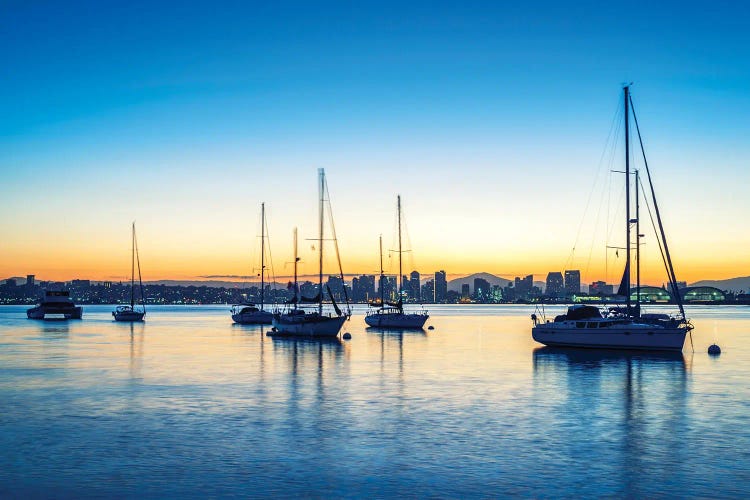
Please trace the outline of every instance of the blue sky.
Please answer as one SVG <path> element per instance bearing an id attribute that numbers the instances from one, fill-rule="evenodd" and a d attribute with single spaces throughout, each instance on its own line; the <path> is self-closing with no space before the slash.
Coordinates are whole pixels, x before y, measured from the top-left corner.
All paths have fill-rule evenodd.
<path id="1" fill-rule="evenodd" d="M 306 3 L 294 2 L 5 2 L 1 2 L 0 161 L 3 179 L 0 226 L 11 245 L 2 274 L 23 274 L 41 263 L 29 247 L 58 244 L 67 264 L 51 274 L 96 274 L 116 263 L 131 219 L 140 220 L 145 246 L 151 237 L 155 267 L 170 275 L 183 273 L 168 265 L 171 258 L 200 274 L 239 274 L 253 241 L 254 221 L 245 236 L 229 235 L 266 200 L 281 253 L 287 250 L 292 225 L 309 226 L 317 166 L 328 170 L 342 247 L 350 249 L 353 271 L 368 271 L 379 233 L 391 234 L 394 194 L 403 194 L 418 263 L 459 273 L 484 269 L 501 273 L 545 272 L 556 262 L 563 265 L 579 224 L 624 81 L 631 81 L 651 161 L 676 242 L 697 277 L 749 273 L 750 262 L 730 247 L 750 242 L 736 239 L 750 210 L 746 195 L 750 96 L 749 7 L 731 2 L 671 3 L 523 2 Z M 699 268 L 700 255 L 717 247 L 735 270 Z M 93 250 L 81 243 L 95 237 L 101 249 L 99 267 L 86 267 Z M 66 213 L 54 222 L 45 215 L 63 206 Z M 441 266 L 443 252 L 465 256 Z M 43 228 L 32 237 L 28 227 Z"/>

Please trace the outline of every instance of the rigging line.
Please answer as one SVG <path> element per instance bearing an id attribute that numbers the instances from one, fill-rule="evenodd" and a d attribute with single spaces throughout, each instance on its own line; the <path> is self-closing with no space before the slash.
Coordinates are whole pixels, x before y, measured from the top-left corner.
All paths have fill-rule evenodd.
<path id="1" fill-rule="evenodd" d="M 328 190 L 327 179 L 324 179 L 324 193 L 329 195 L 326 200 L 328 208 L 328 214 L 332 237 L 334 244 L 335 251 L 339 267 L 339 272 L 342 283 L 342 287 L 349 315 L 351 315 L 351 309 L 346 284 L 344 280 L 344 275 L 343 270 L 336 233 L 333 217 L 333 213 L 330 198 L 330 194 Z"/>
<path id="2" fill-rule="evenodd" d="M 267 246 L 267 250 L 270 269 L 271 271 L 272 281 L 270 285 L 272 290 L 276 290 L 276 277 L 273 264 L 272 253 L 270 245 L 270 239 L 268 229 L 267 216 L 264 222 L 265 228 L 265 237 L 269 244 Z"/>
<path id="3" fill-rule="evenodd" d="M 664 250 L 668 266 L 667 270 L 669 274 L 671 287 L 684 322 L 686 320 L 683 302 L 677 287 L 677 281 L 667 243 L 666 237 L 658 207 L 650 171 L 645 153 L 645 149 L 643 143 L 632 101 L 632 96 L 630 96 L 631 109 L 633 109 L 633 116 L 638 136 L 645 167 L 648 178 L 658 224 L 659 224 L 659 232 L 664 246 Z M 692 333 L 691 335 L 691 344 L 692 342 Z"/>
<path id="4" fill-rule="evenodd" d="M 145 297 L 143 284 L 142 279 L 140 262 L 139 258 L 139 254 L 135 229 L 135 227 L 133 224 L 133 234 L 135 253 L 137 265 L 139 276 L 139 283 L 141 295 L 142 305 L 145 314 L 145 305 L 146 301 Z"/>
<path id="5" fill-rule="evenodd" d="M 597 170 L 591 190 L 589 192 L 585 206 L 583 215 L 579 224 L 573 246 L 567 260 L 565 262 L 564 268 L 567 268 L 568 264 L 572 263 L 582 228 L 583 227 L 591 200 L 599 179 L 605 154 L 613 137 L 613 130 L 615 129 L 619 114 L 619 99 L 617 107 L 612 120 L 602 153 L 598 162 Z"/>
<path id="6" fill-rule="evenodd" d="M 645 201 L 649 215 L 650 220 L 655 234 L 658 234 L 657 226 L 653 216 L 651 206 L 647 198 L 645 198 Z M 657 237 L 656 239 L 660 252 L 665 269 L 667 268 L 667 261 L 662 244 L 660 238 Z M 639 178 L 639 183 L 645 192 L 645 188 Z M 667 272 L 667 277 L 669 282 L 669 276 Z"/>

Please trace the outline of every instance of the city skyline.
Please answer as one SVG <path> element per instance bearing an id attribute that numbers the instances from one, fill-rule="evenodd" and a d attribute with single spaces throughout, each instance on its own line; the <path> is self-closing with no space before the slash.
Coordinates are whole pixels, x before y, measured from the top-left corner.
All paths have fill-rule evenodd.
<path id="1" fill-rule="evenodd" d="M 634 81 L 633 91 L 679 280 L 691 281 L 750 275 L 749 236 L 744 227 L 750 208 L 744 187 L 750 182 L 746 88 L 750 77 L 743 6 L 666 3 L 623 11 L 615 6 L 543 2 L 513 6 L 400 5 L 396 4 L 255 6 L 251 4 L 218 9 L 199 3 L 174 9 L 135 2 L 126 4 L 10 5 L 2 7 L 9 21 L 0 36 L 9 77 L 0 81 L 0 163 L 4 175 L 0 193 L 0 278 L 33 273 L 52 279 L 79 277 L 103 280 L 128 274 L 129 224 L 137 222 L 144 275 L 149 280 L 252 274 L 261 200 L 267 202 L 271 252 L 279 266 L 291 259 L 291 230 L 299 225 L 301 236 L 315 232 L 315 167 L 326 167 L 345 273 L 373 273 L 378 267 L 378 234 L 391 249 L 396 194 L 402 194 L 410 242 L 410 269 L 448 269 L 464 275 L 484 271 L 508 277 L 532 274 L 543 280 L 549 270 L 580 269 L 582 282 L 618 282 L 623 260 L 605 252 L 606 239 L 595 245 L 586 223 L 596 218 L 597 192 L 610 165 L 600 162 L 624 82 Z M 643 258 L 644 282 L 664 282 L 658 251 Z M 316 264 L 305 241 L 302 267 L 310 274 Z"/>

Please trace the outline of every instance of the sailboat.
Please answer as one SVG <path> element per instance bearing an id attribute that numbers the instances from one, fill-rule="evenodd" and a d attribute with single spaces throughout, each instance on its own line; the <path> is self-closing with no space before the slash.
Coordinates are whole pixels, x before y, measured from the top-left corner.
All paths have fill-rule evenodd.
<path id="1" fill-rule="evenodd" d="M 146 313 L 145 306 L 145 299 L 142 282 L 135 227 L 135 222 L 132 226 L 131 266 L 130 305 L 119 305 L 112 313 L 115 321 L 130 322 L 143 321 Z M 136 308 L 135 299 L 135 286 L 134 277 L 136 265 L 138 270 L 141 304 L 140 308 Z"/>
<path id="2" fill-rule="evenodd" d="M 621 349 L 664 350 L 680 351 L 683 347 L 686 336 L 693 328 L 686 316 L 663 226 L 636 116 L 628 86 L 624 86 L 625 173 L 626 259 L 625 268 L 618 293 L 626 297 L 625 308 L 612 308 L 602 311 L 597 307 L 585 305 L 575 305 L 569 308 L 566 314 L 555 317 L 554 321 L 532 314 L 532 336 L 535 341 L 550 346 Z M 631 219 L 631 187 L 629 114 L 631 110 L 638 137 L 650 188 L 653 205 L 659 230 L 657 237 L 673 294 L 679 308 L 679 315 L 671 316 L 664 314 L 640 314 L 640 234 L 638 206 L 638 180 L 636 180 L 636 217 Z M 636 227 L 636 256 L 637 272 L 636 303 L 631 305 L 631 231 L 634 223 Z"/>
<path id="3" fill-rule="evenodd" d="M 274 314 L 272 322 L 273 327 L 272 334 L 313 337 L 337 337 L 344 323 L 351 315 L 348 298 L 345 286 L 344 291 L 347 304 L 347 310 L 344 314 L 337 304 L 330 288 L 326 287 L 335 313 L 324 312 L 323 305 L 324 294 L 323 275 L 323 250 L 325 223 L 325 207 L 328 200 L 329 219 L 331 223 L 332 237 L 339 265 L 339 273 L 343 283 L 343 275 L 332 214 L 330 212 L 330 199 L 324 170 L 319 168 L 319 221 L 318 250 L 319 272 L 318 292 L 314 298 L 302 297 L 299 293 L 299 289 L 297 281 L 297 262 L 298 264 L 296 229 L 294 240 L 294 266 L 295 272 L 294 295 L 285 311 L 280 311 Z M 300 302 L 317 304 L 314 310 L 306 310 L 299 306 Z"/>
<path id="4" fill-rule="evenodd" d="M 259 306 L 253 303 L 246 303 L 233 305 L 231 309 L 231 317 L 235 323 L 244 324 L 271 324 L 273 315 L 271 312 L 264 310 L 265 278 L 265 248 L 266 232 L 265 203 L 261 203 L 261 281 L 260 302 Z"/>
<path id="5" fill-rule="evenodd" d="M 381 294 L 379 307 L 368 312 L 365 317 L 365 321 L 369 326 L 381 328 L 410 329 L 422 329 L 429 316 L 425 311 L 408 313 L 404 311 L 403 302 L 402 240 L 401 221 L 401 198 L 398 194 L 397 199 L 398 229 L 399 282 L 398 299 L 396 302 L 386 302 L 384 296 L 384 281 L 382 253 L 382 236 L 380 240 L 380 285 Z"/>

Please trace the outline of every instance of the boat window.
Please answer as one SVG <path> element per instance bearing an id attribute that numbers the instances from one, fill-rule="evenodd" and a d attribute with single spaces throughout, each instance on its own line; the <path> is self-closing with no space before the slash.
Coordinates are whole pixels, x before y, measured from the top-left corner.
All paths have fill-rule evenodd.
<path id="1" fill-rule="evenodd" d="M 597 328 L 599 323 L 597 322 L 589 322 L 587 325 L 588 328 Z"/>
<path id="2" fill-rule="evenodd" d="M 576 328 L 585 328 L 586 324 L 585 322 L 576 322 Z"/>

